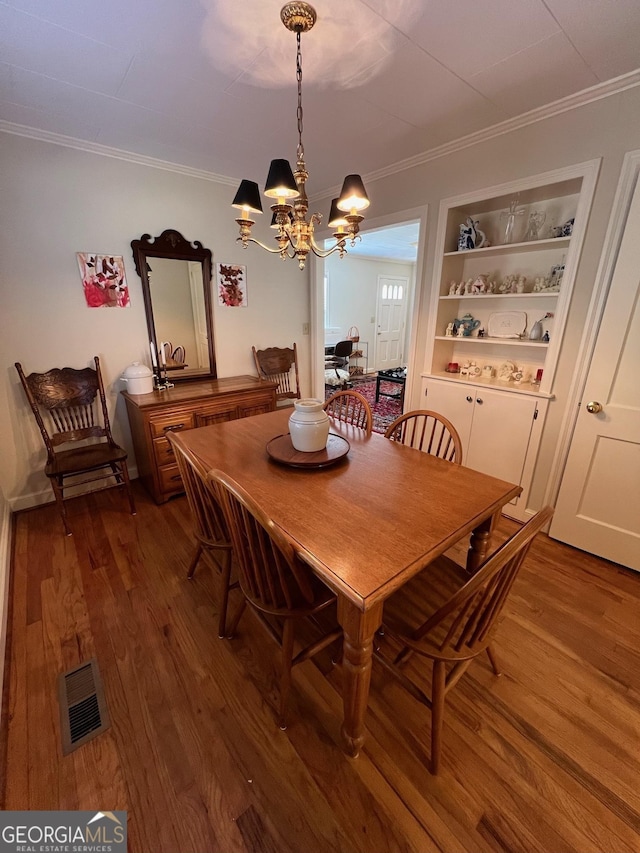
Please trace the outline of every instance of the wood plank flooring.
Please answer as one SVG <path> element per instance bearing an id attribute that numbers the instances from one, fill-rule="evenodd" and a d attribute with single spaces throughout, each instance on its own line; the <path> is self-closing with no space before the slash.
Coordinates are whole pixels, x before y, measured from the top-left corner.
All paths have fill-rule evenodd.
<path id="1" fill-rule="evenodd" d="M 5 809 L 123 809 L 128 811 L 129 850 L 133 853 L 378 853 L 446 851 L 450 853 L 638 853 L 640 845 L 640 576 L 540 536 L 514 588 L 496 646 L 505 675 L 496 679 L 484 658 L 475 663 L 446 701 L 441 775 L 435 778 L 427 772 L 429 713 L 374 667 L 365 750 L 356 760 L 346 757 L 339 748 L 341 674 L 328 653 L 294 670 L 289 729 L 281 733 L 276 723 L 278 652 L 251 613 L 246 614 L 233 641 L 217 639 L 216 575 L 203 563 L 191 582 L 185 576 L 193 551 L 186 498 L 178 498 L 158 508 L 136 484 L 137 517 L 128 516 L 121 494 L 110 490 L 68 503 L 73 537 L 65 537 L 54 505 L 16 515 L 12 577 L 2 805 Z M 56 691 L 57 675 L 93 656 L 99 660 L 112 727 L 68 756 L 62 757 Z M 505 520 L 499 530 L 503 538 L 516 527 Z"/>

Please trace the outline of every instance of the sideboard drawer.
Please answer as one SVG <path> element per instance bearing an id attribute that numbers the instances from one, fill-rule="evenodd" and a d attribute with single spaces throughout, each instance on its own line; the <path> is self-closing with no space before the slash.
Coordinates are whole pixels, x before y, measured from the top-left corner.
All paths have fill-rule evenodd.
<path id="1" fill-rule="evenodd" d="M 165 436 L 168 431 L 179 431 L 193 428 L 194 424 L 194 416 L 193 412 L 184 411 L 170 413 L 155 417 L 150 420 L 150 425 L 151 433 L 154 438 Z"/>
<path id="2" fill-rule="evenodd" d="M 166 466 L 158 469 L 160 484 L 160 489 L 163 494 L 168 496 L 172 493 L 178 493 L 183 491 L 182 479 L 179 471 L 178 464 Z"/>
<path id="3" fill-rule="evenodd" d="M 249 376 L 239 376 L 212 380 L 177 383 L 172 388 L 143 395 L 133 395 L 123 390 L 135 452 L 138 476 L 157 503 L 162 503 L 184 491 L 175 456 L 167 437 L 169 433 L 182 431 L 274 410 L 276 406 L 276 383 Z"/>
<path id="4" fill-rule="evenodd" d="M 167 438 L 159 438 L 153 440 L 154 454 L 158 466 L 175 465 L 176 463 L 175 454 Z"/>

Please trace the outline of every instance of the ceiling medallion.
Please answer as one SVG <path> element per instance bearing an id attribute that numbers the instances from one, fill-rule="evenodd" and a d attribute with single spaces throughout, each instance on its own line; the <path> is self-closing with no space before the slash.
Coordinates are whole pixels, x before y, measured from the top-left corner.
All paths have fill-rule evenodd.
<path id="1" fill-rule="evenodd" d="M 302 136 L 303 129 L 301 33 L 310 31 L 316 21 L 316 12 L 308 3 L 291 1 L 282 8 L 280 16 L 285 27 L 296 34 L 297 123 L 298 137 L 296 168 L 293 172 L 289 161 L 282 159 L 272 159 L 263 194 L 273 200 L 271 226 L 276 232 L 277 248 L 270 248 L 251 235 L 251 229 L 255 222 L 249 215 L 263 212 L 258 183 L 243 179 L 231 205 L 243 211 L 237 220 L 240 232 L 238 239 L 245 249 L 251 241 L 270 253 L 279 254 L 283 259 L 297 258 L 300 269 L 305 268 L 306 259 L 310 252 L 323 258 L 337 251 L 342 259 L 346 251 L 347 239 L 353 247 L 359 237 L 359 226 L 364 217 L 360 213 L 370 205 L 360 174 L 353 174 L 345 177 L 339 198 L 332 199 L 328 225 L 333 228 L 334 245 L 328 249 L 321 249 L 315 241 L 314 231 L 323 218 L 316 212 L 307 219 L 308 201 L 305 185 L 309 175 L 305 163 Z"/>

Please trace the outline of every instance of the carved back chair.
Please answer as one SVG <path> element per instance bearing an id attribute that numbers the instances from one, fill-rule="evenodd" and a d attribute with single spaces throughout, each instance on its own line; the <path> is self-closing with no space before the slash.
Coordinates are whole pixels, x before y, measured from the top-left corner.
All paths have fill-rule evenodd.
<path id="1" fill-rule="evenodd" d="M 286 729 L 286 714 L 292 667 L 308 659 L 341 637 L 342 633 L 338 627 L 323 632 L 320 637 L 294 654 L 295 632 L 300 622 L 319 613 L 335 603 L 335 596 L 313 573 L 300 557 L 298 545 L 281 531 L 247 492 L 222 471 L 215 470 L 208 473 L 208 479 L 216 491 L 224 513 L 235 556 L 240 586 L 245 598 L 261 619 L 262 623 L 281 647 L 281 663 L 279 723 L 281 729 Z M 233 623 L 232 634 L 244 609 L 241 607 Z"/>
<path id="2" fill-rule="evenodd" d="M 371 409 L 365 397 L 356 391 L 345 390 L 336 392 L 327 399 L 323 407 L 329 417 L 355 426 L 365 431 L 367 436 L 371 435 L 373 424 L 373 418 Z"/>
<path id="3" fill-rule="evenodd" d="M 116 444 L 112 436 L 98 356 L 95 356 L 95 369 L 54 368 L 44 373 L 32 373 L 26 376 L 20 363 L 15 365 L 47 450 L 47 459 L 44 470 L 51 483 L 63 523 L 66 535 L 71 535 L 65 505 L 65 488 L 108 479 L 115 479 L 115 483 L 106 484 L 96 491 L 116 485 L 122 486 L 127 492 L 131 514 L 135 514 L 135 506 L 129 480 L 126 451 Z M 73 478 L 72 482 L 66 483 L 67 478 Z M 83 479 L 77 477 L 90 475 Z"/>
<path id="4" fill-rule="evenodd" d="M 301 395 L 300 390 L 297 351 L 297 346 L 295 342 L 291 348 L 270 347 L 263 350 L 258 350 L 252 346 L 252 351 L 257 372 L 260 378 L 266 379 L 279 383 L 276 392 L 276 401 L 285 401 L 299 399 Z"/>
<path id="5" fill-rule="evenodd" d="M 546 507 L 538 513 L 489 557 L 472 577 L 446 557 L 441 557 L 385 603 L 384 626 L 384 648 L 378 646 L 374 657 L 412 696 L 431 710 L 431 772 L 437 775 L 441 756 L 441 738 L 445 697 L 458 681 L 475 658 L 486 651 L 495 674 L 501 674 L 490 646 L 509 593 L 534 539 L 553 514 L 553 509 Z M 419 665 L 425 658 L 431 661 L 431 690 L 428 696 L 403 670 L 404 664 L 416 655 L 420 658 L 415 665 L 419 675 Z M 421 625 L 419 607 L 427 600 L 431 613 Z M 399 650 L 390 655 L 387 649 L 394 646 Z"/>
<path id="6" fill-rule="evenodd" d="M 222 509 L 206 479 L 207 471 L 197 456 L 183 446 L 179 435 L 169 430 L 167 437 L 174 453 L 186 493 L 192 516 L 197 547 L 188 570 L 187 577 L 192 579 L 201 556 L 212 561 L 219 574 L 219 616 L 218 635 L 221 639 L 226 636 L 226 617 L 228 605 L 229 590 L 238 585 L 230 583 L 232 563 L 232 548 Z"/>
<path id="7" fill-rule="evenodd" d="M 416 410 L 401 415 L 392 422 L 385 431 L 385 437 L 461 465 L 462 455 L 462 446 L 460 438 L 453 424 L 445 417 L 435 412 L 428 410 Z"/>

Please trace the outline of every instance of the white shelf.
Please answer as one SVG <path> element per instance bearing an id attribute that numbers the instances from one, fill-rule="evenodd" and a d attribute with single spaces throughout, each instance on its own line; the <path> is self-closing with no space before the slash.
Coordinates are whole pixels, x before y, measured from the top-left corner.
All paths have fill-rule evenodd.
<path id="1" fill-rule="evenodd" d="M 559 297 L 559 291 L 551 291 L 549 292 L 527 292 L 519 294 L 507 293 L 464 294 L 456 295 L 444 295 L 439 297 L 440 300 L 454 300 L 459 301 L 463 299 L 468 300 L 484 300 L 492 298 L 511 299 L 522 299 Z"/>
<path id="2" fill-rule="evenodd" d="M 549 347 L 550 342 L 544 341 L 532 341 L 528 339 L 515 339 L 492 337 L 476 337 L 457 335 L 459 336 L 435 336 L 435 340 L 446 341 L 453 343 L 461 342 L 465 343 L 496 344 L 508 346 L 522 346 L 544 348 Z"/>
<path id="3" fill-rule="evenodd" d="M 540 386 L 529 382 L 523 383 L 516 383 L 512 381 L 503 381 L 496 378 L 486 379 L 481 377 L 473 378 L 445 372 L 422 373 L 422 378 L 433 378 L 445 380 L 449 382 L 465 385 L 471 385 L 477 387 L 487 387 L 510 391 L 517 394 L 533 395 L 547 399 L 555 399 L 553 394 L 540 391 Z"/>
<path id="4" fill-rule="evenodd" d="M 459 258 L 471 256 L 497 256 L 507 254 L 529 252 L 550 249 L 568 248 L 570 241 L 570 237 L 561 237 L 540 240 L 490 246 L 477 249 L 459 250 L 443 253 L 443 257 L 457 257 Z"/>

